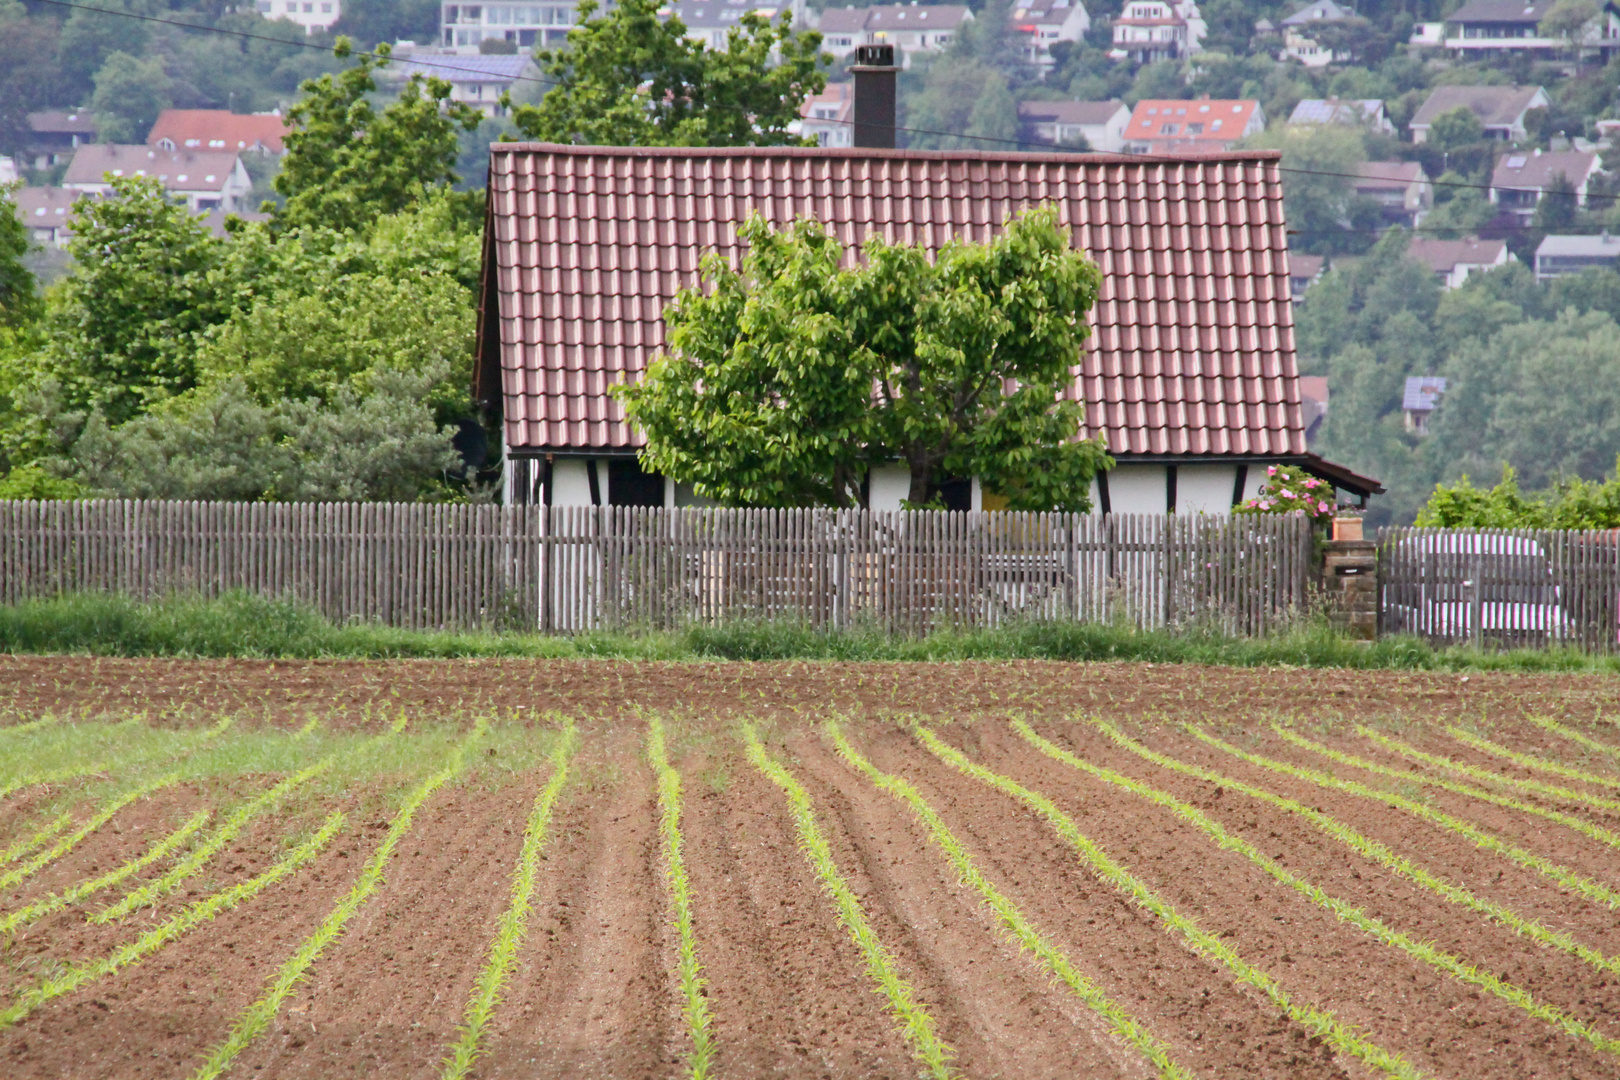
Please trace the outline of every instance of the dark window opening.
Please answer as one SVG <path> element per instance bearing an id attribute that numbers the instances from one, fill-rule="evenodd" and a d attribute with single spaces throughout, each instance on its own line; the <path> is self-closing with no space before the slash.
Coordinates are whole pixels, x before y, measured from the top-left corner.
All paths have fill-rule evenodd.
<path id="1" fill-rule="evenodd" d="M 663 507 L 665 503 L 665 479 L 661 474 L 644 471 L 638 458 L 625 460 L 609 460 L 608 465 L 608 490 L 609 504 L 613 506 L 654 507 Z"/>
<path id="2" fill-rule="evenodd" d="M 951 511 L 971 511 L 972 481 L 969 479 L 946 479 L 939 484 L 938 495 L 945 508 Z"/>

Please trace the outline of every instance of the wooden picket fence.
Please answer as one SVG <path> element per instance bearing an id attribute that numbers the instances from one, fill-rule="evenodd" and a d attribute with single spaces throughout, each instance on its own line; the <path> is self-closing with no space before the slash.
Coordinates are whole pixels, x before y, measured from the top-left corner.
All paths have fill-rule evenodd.
<path id="1" fill-rule="evenodd" d="M 1471 644 L 1482 647 L 1543 647 L 1563 644 L 1590 652 L 1613 653 L 1620 644 L 1620 532 L 1609 530 L 1586 531 L 1472 529 L 1384 528 L 1379 533 L 1380 633 L 1413 633 L 1438 644 Z"/>
<path id="2" fill-rule="evenodd" d="M 495 627 L 569 633 L 601 628 L 668 628 L 742 620 L 793 620 L 819 627 L 878 627 L 903 634 L 945 627 L 992 627 L 1016 619 L 1110 620 L 1144 628 L 1201 624 L 1248 636 L 1274 631 L 1307 607 L 1312 553 L 1309 523 L 1294 518 L 807 510 L 492 507 L 403 504 L 266 504 L 88 501 L 0 503 L 0 603 L 79 590 L 115 591 L 146 597 L 177 591 L 213 595 L 235 589 L 308 601 L 334 621 L 371 620 L 410 628 Z"/>

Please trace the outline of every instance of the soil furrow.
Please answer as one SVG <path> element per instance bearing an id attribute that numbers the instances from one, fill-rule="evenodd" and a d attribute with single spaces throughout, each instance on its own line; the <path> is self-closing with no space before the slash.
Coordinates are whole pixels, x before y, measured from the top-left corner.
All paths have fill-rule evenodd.
<path id="1" fill-rule="evenodd" d="M 480 1077 L 600 1077 L 621 1080 L 672 1076 L 677 1069 L 679 1003 L 671 994 L 665 954 L 665 908 L 656 815 L 656 793 L 650 771 L 639 756 L 638 730 L 606 737 L 584 734 L 576 765 L 581 778 L 559 813 L 537 891 L 527 939 L 488 1037 L 488 1051 L 475 1070 Z"/>
<path id="2" fill-rule="evenodd" d="M 1540 1020 L 1441 973 L 1337 919 L 1331 912 L 1275 881 L 1240 854 L 1221 851 L 1205 834 L 1143 799 L 1045 757 L 1001 724 L 983 724 L 950 732 L 974 758 L 1047 795 L 1071 813 L 1088 812 L 1084 822 L 1092 836 L 1160 894 L 1209 930 L 1221 933 L 1238 952 L 1276 977 L 1290 992 L 1329 1009 L 1423 1069 L 1444 1076 L 1517 1078 L 1527 1075 L 1612 1077 L 1620 1061 Z M 1490 1030 L 1486 1039 L 1472 1037 L 1481 1027 Z M 1056 732 L 1066 725 L 1050 724 L 1045 729 Z"/>

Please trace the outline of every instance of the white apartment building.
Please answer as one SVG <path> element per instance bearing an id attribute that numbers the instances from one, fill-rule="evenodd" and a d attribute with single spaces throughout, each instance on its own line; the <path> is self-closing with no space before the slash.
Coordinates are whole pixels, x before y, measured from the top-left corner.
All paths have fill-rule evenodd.
<path id="1" fill-rule="evenodd" d="M 536 46 L 555 47 L 565 42 L 568 32 L 575 24 L 575 9 L 571 1 L 540 4 L 486 4 L 446 3 L 442 5 L 440 46 L 460 54 L 477 54 L 484 39 L 509 40 L 525 52 Z M 689 36 L 712 48 L 724 48 L 728 30 L 737 25 L 743 15 L 752 11 L 774 20 L 786 14 L 794 25 L 804 22 L 804 0 L 791 0 L 786 4 L 761 4 L 756 0 L 674 0 L 659 11 L 661 18 L 679 17 L 688 28 Z"/>
<path id="2" fill-rule="evenodd" d="M 828 8 L 823 11 L 815 25 L 823 35 L 822 50 L 841 61 L 847 59 L 857 47 L 873 44 L 896 45 L 900 66 L 909 68 L 913 54 L 941 51 L 951 44 L 957 34 L 974 16 L 967 6 L 910 3 L 904 5 Z"/>
<path id="3" fill-rule="evenodd" d="M 308 33 L 327 30 L 337 21 L 341 14 L 341 0 L 257 0 L 256 6 L 260 15 L 267 19 L 285 20 L 297 23 Z"/>
<path id="4" fill-rule="evenodd" d="M 1193 0 L 1130 0 L 1113 24 L 1113 48 L 1110 54 L 1117 59 L 1129 59 L 1138 64 L 1180 58 L 1201 50 L 1207 26 Z"/>

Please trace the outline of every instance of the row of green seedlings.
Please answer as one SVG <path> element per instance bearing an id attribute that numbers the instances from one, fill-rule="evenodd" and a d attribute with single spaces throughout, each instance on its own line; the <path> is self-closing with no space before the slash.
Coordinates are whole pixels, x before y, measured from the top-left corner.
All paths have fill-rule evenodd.
<path id="1" fill-rule="evenodd" d="M 711 1015 L 708 1009 L 701 966 L 698 960 L 696 934 L 693 919 L 691 887 L 683 856 L 683 840 L 680 829 L 682 798 L 680 774 L 669 762 L 662 722 L 655 716 L 648 720 L 648 757 L 653 768 L 659 797 L 661 841 L 664 855 L 664 870 L 677 932 L 677 975 L 683 1001 L 683 1014 L 690 1043 L 685 1067 L 692 1080 L 705 1080 L 713 1073 L 715 1052 Z"/>
<path id="2" fill-rule="evenodd" d="M 1584 1021 L 1551 1004 L 1536 998 L 1532 993 L 1427 942 L 1416 939 L 1284 867 L 1192 805 L 1147 784 L 1074 755 L 1037 734 L 1027 723 L 1019 719 L 1012 724 L 1021 736 L 1045 756 L 1166 809 L 1178 819 L 1197 828 L 1223 850 L 1241 855 L 1272 878 L 1370 937 L 1451 978 L 1489 994 L 1535 1018 L 1555 1026 L 1606 1053 L 1620 1054 L 1620 1040 L 1612 1039 Z"/>
<path id="3" fill-rule="evenodd" d="M 1406 796 L 1338 777 L 1331 773 L 1267 757 L 1241 748 L 1205 731 L 1196 725 L 1187 725 L 1187 731 L 1202 742 L 1259 768 L 1305 781 L 1330 791 L 1378 802 L 1411 815 L 1468 840 L 1476 847 L 1532 871 L 1589 900 L 1612 908 L 1620 904 L 1620 892 L 1553 861 L 1505 840 L 1470 821 L 1445 812 Z M 1279 734 L 1301 740 L 1299 744 L 1309 749 L 1318 745 L 1279 728 Z"/>
<path id="4" fill-rule="evenodd" d="M 1220 789 L 1243 795 L 1298 816 L 1355 853 L 1451 903 L 1459 905 L 1544 946 L 1565 953 L 1607 974 L 1620 975 L 1620 958 L 1609 956 L 1575 940 L 1572 936 L 1523 915 L 1508 906 L 1481 897 L 1398 854 L 1385 845 L 1353 829 L 1343 821 L 1313 807 L 1232 777 L 1152 750 L 1105 721 L 1093 721 L 1100 730 L 1122 748 L 1162 768 L 1214 784 Z"/>

